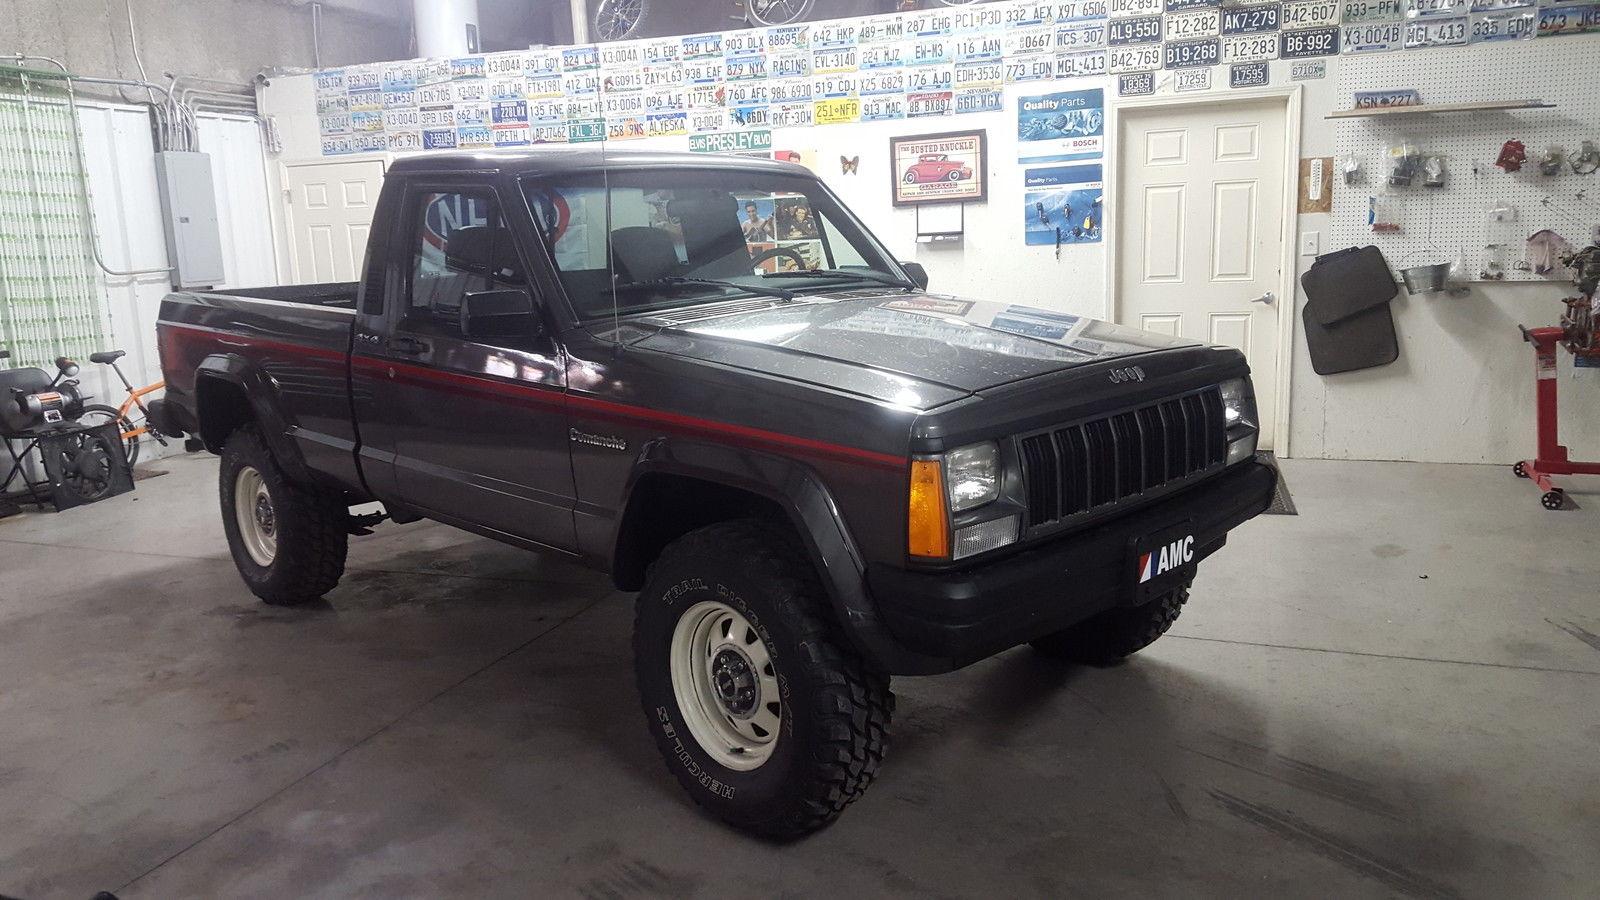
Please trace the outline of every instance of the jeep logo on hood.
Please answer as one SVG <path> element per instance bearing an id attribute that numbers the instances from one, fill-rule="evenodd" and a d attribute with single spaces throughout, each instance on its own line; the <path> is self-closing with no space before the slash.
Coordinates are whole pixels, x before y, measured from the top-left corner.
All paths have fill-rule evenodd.
<path id="1" fill-rule="evenodd" d="M 1108 377 L 1113 384 L 1118 384 L 1130 382 L 1143 382 L 1147 375 L 1141 366 L 1130 366 L 1111 370 Z"/>

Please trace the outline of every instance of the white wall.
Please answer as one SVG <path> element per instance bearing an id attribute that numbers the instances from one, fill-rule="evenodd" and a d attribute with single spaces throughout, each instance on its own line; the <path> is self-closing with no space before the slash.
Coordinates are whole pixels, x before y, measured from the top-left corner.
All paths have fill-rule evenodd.
<path id="1" fill-rule="evenodd" d="M 1027 247 L 1023 239 L 1022 170 L 1015 162 L 1015 109 L 1017 96 L 1095 86 L 1094 80 L 1009 87 L 1003 112 L 949 118 L 773 130 L 774 149 L 815 150 L 819 173 L 899 256 L 925 264 L 936 290 L 1037 305 L 1083 314 L 1108 316 L 1104 245 L 1064 246 L 1058 262 L 1054 247 Z M 1476 284 L 1468 297 L 1399 295 L 1393 307 L 1402 356 L 1389 367 L 1325 377 L 1314 374 L 1298 330 L 1305 297 L 1297 290 L 1294 308 L 1288 456 L 1505 463 L 1531 454 L 1533 445 L 1531 350 L 1519 338 L 1515 324 L 1553 324 L 1559 315 L 1562 286 L 1537 284 Z M 985 128 L 990 152 L 990 201 L 966 207 L 967 238 L 959 247 L 939 248 L 915 244 L 915 212 L 892 207 L 889 194 L 888 136 Z M 311 76 L 276 77 L 261 93 L 262 113 L 276 116 L 285 148 L 268 172 L 277 179 L 282 165 L 321 159 Z M 1296 83 L 1302 90 L 1301 157 L 1335 156 L 1333 124 L 1323 117 L 1352 101 L 1337 91 L 1339 67 L 1364 65 L 1360 56 L 1328 57 L 1326 78 Z M 1434 101 L 1548 96 L 1557 100 L 1562 91 L 1590 89 L 1577 75 L 1600 49 L 1600 40 L 1579 37 L 1553 39 L 1554 49 L 1571 60 L 1572 85 L 1516 84 L 1496 76 L 1461 85 L 1462 97 L 1426 97 Z M 1562 357 L 1564 437 L 1577 455 L 1600 456 L 1600 410 L 1587 400 L 1600 377 L 1594 369 L 1571 375 L 1569 358 Z M 1322 252 L 1331 251 L 1332 216 L 1313 214 L 1298 216 L 1299 233 L 1319 232 Z M 686 149 L 687 137 L 625 142 L 614 146 Z M 836 161 L 840 154 L 862 158 L 858 175 L 840 175 Z M 1272 85 L 1290 84 L 1287 61 L 1271 63 Z M 1456 50 L 1404 51 L 1422 67 L 1434 56 Z M 1114 198 L 1108 195 L 1107 231 L 1116 228 Z M 1216 69 L 1212 79 L 1226 93 L 1227 68 Z M 1106 81 L 1107 104 L 1115 106 L 1115 81 Z M 1107 166 L 1115 158 L 1114 135 L 1108 135 Z M 1299 256 L 1295 281 L 1313 259 Z M 1495 147 L 1508 136 L 1497 132 L 1484 138 Z M 1493 49 L 1511 55 L 1527 48 L 1512 45 Z M 1168 74 L 1160 92 L 1171 93 Z"/>
<path id="2" fill-rule="evenodd" d="M 106 266 L 119 271 L 163 268 L 168 264 L 155 171 L 149 116 L 143 108 L 108 104 L 81 104 L 79 116 L 98 242 Z M 201 150 L 211 154 L 228 287 L 277 283 L 273 233 L 270 225 L 262 150 L 256 122 L 240 116 L 199 116 Z M 111 275 L 96 271 L 105 289 L 110 323 L 110 347 L 128 351 L 119 365 L 136 387 L 161 380 L 154 328 L 161 300 L 171 290 L 169 274 L 162 272 L 129 276 Z M 101 402 L 119 406 L 127 394 L 110 369 L 82 361 L 81 384 Z"/>

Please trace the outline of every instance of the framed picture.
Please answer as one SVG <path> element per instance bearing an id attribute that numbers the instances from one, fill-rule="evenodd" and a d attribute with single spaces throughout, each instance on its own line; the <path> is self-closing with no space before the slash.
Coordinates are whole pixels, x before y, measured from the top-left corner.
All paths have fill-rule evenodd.
<path id="1" fill-rule="evenodd" d="M 908 206 L 922 203 L 987 202 L 987 156 L 985 131 L 980 130 L 890 137 L 892 203 L 896 206 Z"/>

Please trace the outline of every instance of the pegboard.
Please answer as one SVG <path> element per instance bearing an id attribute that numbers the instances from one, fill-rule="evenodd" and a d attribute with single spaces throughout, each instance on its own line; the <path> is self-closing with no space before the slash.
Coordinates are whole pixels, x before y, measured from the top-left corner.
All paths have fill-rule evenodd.
<path id="1" fill-rule="evenodd" d="M 1540 176 L 1537 163 L 1548 145 L 1558 144 L 1575 154 L 1585 138 L 1600 143 L 1600 91 L 1595 91 L 1590 69 L 1600 41 L 1581 36 L 1341 57 L 1337 104 L 1348 109 L 1356 91 L 1416 88 L 1424 104 L 1535 99 L 1556 103 L 1556 108 L 1332 120 L 1338 159 L 1354 154 L 1363 160 L 1362 178 L 1355 184 L 1337 184 L 1334 193 L 1332 235 L 1335 247 L 1377 245 L 1394 269 L 1437 262 L 1457 262 L 1457 280 L 1478 280 L 1487 258 L 1486 245 L 1498 239 L 1509 244 L 1504 253 L 1507 281 L 1548 281 L 1552 278 L 1515 269 L 1525 254 L 1525 238 L 1542 229 L 1551 229 L 1579 248 L 1592 240 L 1591 231 L 1600 221 L 1600 175 L 1575 175 L 1564 162 L 1561 176 Z M 1388 171 L 1385 147 L 1409 139 L 1425 154 L 1443 154 L 1449 175 L 1444 188 L 1424 188 L 1420 175 L 1411 187 L 1385 188 Z M 1399 233 L 1373 232 L 1368 223 L 1368 197 L 1387 191 L 1400 199 Z M 1493 165 L 1504 142 L 1515 137 L 1527 146 L 1528 160 L 1520 173 L 1508 174 Z M 1517 221 L 1490 229 L 1486 210 L 1501 200 L 1516 208 Z"/>

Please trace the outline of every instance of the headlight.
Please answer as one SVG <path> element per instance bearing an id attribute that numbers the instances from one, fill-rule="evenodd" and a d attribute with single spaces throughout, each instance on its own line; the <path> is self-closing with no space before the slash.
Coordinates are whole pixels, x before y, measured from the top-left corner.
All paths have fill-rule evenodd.
<path id="1" fill-rule="evenodd" d="M 1253 456 L 1257 445 L 1259 430 L 1257 412 L 1252 387 L 1248 379 L 1240 378 L 1222 383 L 1219 387 L 1223 406 L 1228 444 L 1225 465 L 1230 465 Z"/>
<path id="2" fill-rule="evenodd" d="M 986 442 L 949 451 L 945 456 L 945 477 L 952 512 L 959 512 L 981 506 L 996 499 L 999 492 L 999 449 L 994 442 Z"/>

